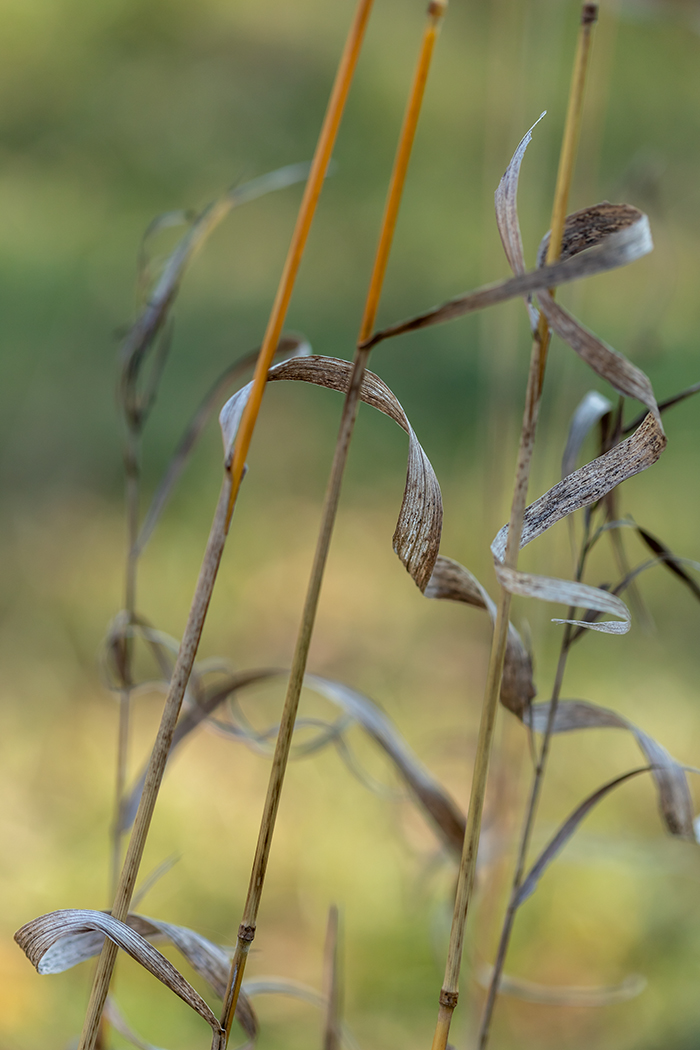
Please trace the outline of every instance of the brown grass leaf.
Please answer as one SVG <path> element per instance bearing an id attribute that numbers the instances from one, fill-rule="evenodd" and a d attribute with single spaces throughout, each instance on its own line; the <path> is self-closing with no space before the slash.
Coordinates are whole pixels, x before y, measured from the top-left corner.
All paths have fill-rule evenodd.
<path id="1" fill-rule="evenodd" d="M 522 883 L 515 898 L 516 907 L 520 907 L 534 892 L 541 877 L 545 870 L 573 835 L 583 820 L 594 807 L 615 788 L 633 777 L 650 770 L 649 765 L 628 772 L 608 782 L 585 799 L 573 812 L 560 828 L 541 854 Z"/>
<path id="2" fill-rule="evenodd" d="M 437 560 L 431 579 L 424 593 L 428 598 L 458 601 L 487 611 L 494 625 L 496 618 L 496 605 L 476 578 L 465 568 L 453 560 L 440 556 Z M 522 719 L 536 693 L 533 677 L 532 661 L 515 627 L 509 622 L 506 652 L 501 687 L 500 701 L 508 709 Z"/>
<path id="3" fill-rule="evenodd" d="M 542 120 L 546 113 L 545 110 L 522 139 L 517 148 L 503 176 L 495 193 L 495 209 L 497 223 L 507 260 L 514 274 L 519 275 L 524 273 L 526 269 L 517 206 L 517 194 L 520 171 L 525 152 L 531 140 L 534 127 Z M 532 305 L 530 295 L 525 300 L 533 329 L 537 328 L 538 312 Z"/>
<path id="4" fill-rule="evenodd" d="M 525 514 L 521 542 L 521 548 L 548 530 L 552 525 L 579 509 L 599 500 L 623 481 L 646 469 L 658 459 L 666 444 L 666 438 L 657 419 L 649 413 L 635 434 L 595 460 L 570 474 L 527 508 Z M 627 607 L 620 599 L 604 590 L 579 583 L 531 575 L 508 568 L 504 563 L 508 529 L 507 524 L 498 533 L 491 546 L 497 576 L 501 585 L 513 593 L 585 609 L 616 615 L 623 622 L 607 621 L 596 623 L 588 621 L 558 619 L 553 622 L 572 624 L 607 633 L 624 634 L 630 629 L 630 616 Z"/>
<path id="5" fill-rule="evenodd" d="M 561 261 L 483 287 L 458 297 L 413 318 L 388 327 L 376 333 L 363 346 L 371 347 L 388 338 L 452 320 L 478 310 L 518 297 L 526 297 L 533 293 L 544 292 L 561 284 L 611 270 L 635 261 L 651 251 L 653 247 L 647 216 L 630 205 L 612 205 L 605 202 L 586 210 L 589 217 L 591 245 Z M 597 238 L 599 213 L 603 214 L 611 231 Z M 613 216 L 609 214 L 608 209 L 618 209 Z M 580 244 L 580 232 L 577 226 L 577 238 Z"/>
<path id="6" fill-rule="evenodd" d="M 422 592 L 427 586 L 438 554 L 442 524 L 442 498 L 438 482 L 431 464 L 417 439 L 405 413 L 397 398 L 381 379 L 372 372 L 366 371 L 361 390 L 361 399 L 391 418 L 407 433 L 409 440 L 407 476 L 401 509 L 393 539 L 393 548 Z M 349 361 L 323 356 L 310 356 L 281 363 L 269 370 L 268 381 L 294 380 L 306 382 L 342 392 L 347 390 L 352 367 Z M 249 384 L 234 395 L 225 405 L 220 416 L 225 452 L 228 462 L 244 408 L 253 384 Z"/>
<path id="7" fill-rule="evenodd" d="M 387 715 L 368 697 L 344 684 L 314 675 L 306 675 L 305 684 L 350 714 L 365 730 L 389 757 L 415 799 L 441 838 L 456 857 L 461 856 L 465 825 L 464 816 L 442 786 L 416 756 Z"/>
<path id="8" fill-rule="evenodd" d="M 651 772 L 656 784 L 660 814 L 668 830 L 672 835 L 694 841 L 696 837 L 693 825 L 693 805 L 684 768 L 654 739 L 618 713 L 585 701 L 573 700 L 559 702 L 554 718 L 553 733 L 562 733 L 591 728 L 613 728 L 626 730 L 632 733 L 650 765 Z M 546 730 L 550 708 L 550 703 L 541 703 L 531 707 L 525 721 L 536 731 L 542 733 Z"/>
<path id="9" fill-rule="evenodd" d="M 287 166 L 252 180 L 231 190 L 207 206 L 195 220 L 170 255 L 142 313 L 131 328 L 124 342 L 121 353 L 121 398 L 127 415 L 136 420 L 141 408 L 136 390 L 138 375 L 145 357 L 155 338 L 162 329 L 179 288 L 185 269 L 212 231 L 233 208 L 263 195 L 303 181 L 308 175 L 309 167 L 306 163 Z"/>
<path id="10" fill-rule="evenodd" d="M 217 1035 L 220 1031 L 219 1021 L 204 1000 L 175 967 L 132 926 L 118 921 L 109 914 L 92 910 L 68 909 L 48 913 L 24 925 L 15 935 L 15 939 L 40 974 L 61 972 L 101 951 L 104 936 L 108 937 L 173 992 L 205 1020 Z M 94 932 L 100 934 L 96 952 L 91 951 L 96 939 L 86 939 L 84 935 Z M 77 934 L 81 939 L 77 941 L 70 938 Z M 60 945 L 61 940 L 67 940 L 68 944 Z"/>

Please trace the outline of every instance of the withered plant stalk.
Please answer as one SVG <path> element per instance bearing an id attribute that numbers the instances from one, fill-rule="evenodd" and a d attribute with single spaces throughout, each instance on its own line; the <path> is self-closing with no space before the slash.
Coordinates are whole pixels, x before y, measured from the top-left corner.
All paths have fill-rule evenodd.
<path id="1" fill-rule="evenodd" d="M 459 979 L 467 914 L 473 890 L 484 801 L 495 718 L 504 665 L 512 594 L 502 586 L 497 610 L 478 740 L 463 849 L 459 872 L 444 980 L 439 999 L 439 1012 L 431 1050 L 446 1050 L 452 1017 L 458 1001 Z M 591 32 L 597 18 L 597 4 L 588 3 L 583 6 L 556 186 L 547 259 L 547 265 L 557 262 L 560 254 L 573 168 L 579 136 L 585 81 L 590 51 Z M 510 518 L 504 563 L 507 568 L 516 569 L 521 536 L 550 332 L 543 314 L 533 340 Z"/>
<path id="2" fill-rule="evenodd" d="M 236 1008 L 251 943 L 254 937 L 274 829 L 315 620 L 320 592 L 338 506 L 342 481 L 359 404 L 361 386 L 371 350 L 358 345 L 343 407 L 332 467 L 324 502 L 322 518 L 280 724 L 244 911 L 239 928 L 221 1020 L 228 1038 Z M 372 334 L 409 161 L 433 52 L 447 0 L 430 0 L 428 18 L 401 131 L 387 198 L 378 245 L 358 339 L 360 345 Z"/>
<path id="3" fill-rule="evenodd" d="M 253 389 L 239 429 L 232 466 L 226 473 L 187 623 L 172 676 L 160 726 L 150 761 L 143 791 L 112 908 L 113 916 L 122 921 L 126 919 L 177 720 L 198 647 L 255 424 L 259 410 L 268 369 L 277 346 L 308 234 L 325 176 L 360 51 L 373 0 L 358 0 L 355 16 L 347 38 L 324 119 L 289 250 L 256 368 Z M 93 1050 L 116 958 L 117 948 L 113 941 L 106 939 L 97 967 L 78 1050 Z"/>

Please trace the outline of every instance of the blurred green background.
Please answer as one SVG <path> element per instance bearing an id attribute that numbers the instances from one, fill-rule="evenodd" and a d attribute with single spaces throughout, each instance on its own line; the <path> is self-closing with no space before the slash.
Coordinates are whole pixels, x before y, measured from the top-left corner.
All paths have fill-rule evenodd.
<path id="1" fill-rule="evenodd" d="M 133 285 L 141 234 L 159 212 L 201 207 L 233 184 L 311 155 L 353 5 L 347 0 L 0 0 L 0 203 L 2 570 L 2 939 L 0 943 L 0 1036 L 3 1048 L 66 1047 L 81 1027 L 91 968 L 40 979 L 10 939 L 15 928 L 46 910 L 106 906 L 117 708 L 100 678 L 98 655 L 106 627 L 123 602 L 122 437 L 114 393 L 119 338 L 138 310 Z M 454 869 L 412 804 L 375 797 L 327 750 L 290 769 L 250 973 L 287 975 L 320 986 L 325 917 L 331 901 L 343 908 L 346 1019 L 363 1048 L 424 1047 L 430 1039 L 444 961 Z M 493 216 L 493 191 L 521 135 L 546 108 L 524 162 L 519 202 L 528 263 L 546 232 L 579 10 L 576 0 L 453 0 L 435 57 L 379 317 L 391 322 L 507 272 Z M 503 998 L 494 1023 L 494 1049 L 692 1050 L 700 1045 L 698 848 L 663 837 L 650 784 L 627 785 L 591 817 L 523 909 L 506 969 L 516 976 L 551 985 L 615 984 L 632 972 L 646 975 L 648 987 L 634 1002 L 601 1008 L 559 1008 Z M 700 179 L 700 14 L 697 2 L 602 3 L 571 210 L 602 199 L 627 200 L 648 212 L 657 249 L 641 263 L 561 293 L 584 322 L 646 370 L 660 399 L 699 379 Z M 420 756 L 465 807 L 489 642 L 485 617 L 423 600 L 390 549 L 405 471 L 405 435 L 368 409 L 361 412 L 310 662 L 311 669 L 361 688 L 383 705 Z M 444 553 L 463 561 L 494 591 L 488 543 L 505 518 L 528 353 L 527 319 L 518 303 L 379 347 L 371 364 L 396 392 L 439 475 L 445 499 Z M 201 652 L 246 667 L 289 664 L 340 407 L 337 394 L 279 384 L 268 391 Z M 423 25 L 424 3 L 378 0 L 288 318 L 319 353 L 352 356 L 401 114 Z M 173 350 L 145 441 L 144 493 L 151 492 L 190 413 L 219 371 L 261 338 L 302 192 L 295 186 L 234 211 L 192 266 L 176 306 Z M 231 944 L 239 920 L 267 776 L 267 761 L 204 731 L 174 761 L 158 806 L 144 871 L 177 853 L 180 862 L 156 886 L 140 910 Z M 655 628 L 586 639 L 571 658 L 564 694 L 614 707 L 658 738 L 678 758 L 698 765 L 698 608 L 689 593 L 658 568 L 641 582 Z M 173 637 L 182 631 L 220 481 L 220 439 L 212 422 L 143 559 L 139 610 Z M 679 553 L 698 559 L 698 404 L 691 399 L 667 415 L 668 449 L 654 469 L 625 486 L 622 507 Z M 536 840 L 540 843 L 588 791 L 640 760 L 627 734 L 591 732 L 556 741 Z M 587 389 L 606 389 L 564 346 L 552 347 L 531 495 L 555 483 L 569 416 Z M 118 977 L 118 1000 L 144 1039 L 175 1050 L 207 1044 L 206 1026 L 127 960 Z M 320 1017 L 294 1001 L 261 1000 L 261 1049 L 320 1045 Z M 514 618 L 532 636 L 540 697 L 547 698 L 560 636 L 552 608 L 521 602 Z M 525 735 L 503 719 L 496 762 L 515 799 L 510 821 L 517 822 L 528 784 Z M 523 564 L 537 571 L 571 572 L 565 525 L 525 552 Z M 133 733 L 133 772 L 148 752 L 163 697 L 140 698 Z M 502 891 L 494 878 L 474 925 L 478 955 L 489 961 Z M 245 704 L 258 727 L 279 716 L 281 686 L 252 691 Z M 466 972 L 454 1043 L 467 1046 L 480 993 Z M 393 773 L 357 730 L 350 737 L 364 765 L 389 785 Z M 601 556 L 590 582 L 610 580 L 611 563 Z M 161 233 L 153 250 L 167 253 L 178 233 Z M 329 708 L 309 695 L 304 712 L 326 716 Z M 630 539 L 631 562 L 646 556 Z"/>

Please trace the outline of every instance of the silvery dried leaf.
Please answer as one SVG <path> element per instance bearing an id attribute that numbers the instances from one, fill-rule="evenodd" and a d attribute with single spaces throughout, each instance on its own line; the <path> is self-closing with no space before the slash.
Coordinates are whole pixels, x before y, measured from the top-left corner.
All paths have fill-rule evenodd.
<path id="1" fill-rule="evenodd" d="M 597 987 L 573 986 L 557 986 L 543 985 L 525 979 L 502 974 L 499 984 L 498 992 L 525 1001 L 545 1005 L 575 1007 L 597 1007 L 627 1001 L 638 996 L 647 986 L 647 980 L 641 975 L 631 974 L 618 985 Z M 478 971 L 478 980 L 483 987 L 489 988 L 493 974 L 493 966 L 481 965 Z"/>
<path id="2" fill-rule="evenodd" d="M 59 973 L 100 951 L 105 935 L 172 991 L 206 1021 L 217 1036 L 221 1031 L 219 1022 L 208 1005 L 171 962 L 155 949 L 143 935 L 130 925 L 120 922 L 107 913 L 88 910 L 68 909 L 48 913 L 24 925 L 15 935 L 15 939 L 40 974 Z"/>
<path id="3" fill-rule="evenodd" d="M 634 434 L 594 461 L 571 473 L 526 509 L 520 546 L 521 548 L 545 532 L 555 523 L 574 512 L 599 500 L 623 481 L 646 469 L 658 459 L 666 444 L 666 438 L 656 417 L 650 413 Z M 499 531 L 491 546 L 497 576 L 502 586 L 513 593 L 617 616 L 621 622 L 609 621 L 598 622 L 556 619 L 556 623 L 568 623 L 607 633 L 624 634 L 630 629 L 630 618 L 628 608 L 620 599 L 604 590 L 579 583 L 532 575 L 509 568 L 504 563 L 508 532 L 507 524 Z"/>
<path id="4" fill-rule="evenodd" d="M 362 385 L 360 399 L 391 418 L 407 433 L 409 440 L 407 476 L 401 509 L 393 539 L 393 548 L 422 592 L 427 586 L 438 554 L 442 524 L 442 497 L 435 473 L 411 426 L 403 409 L 393 393 L 379 377 L 367 370 Z M 306 382 L 342 392 L 347 390 L 352 368 L 349 361 L 321 356 L 312 356 L 281 363 L 268 371 L 268 381 L 294 380 Z M 220 417 L 225 454 L 228 462 L 241 418 L 253 384 L 249 384 L 234 395 L 223 408 Z"/>

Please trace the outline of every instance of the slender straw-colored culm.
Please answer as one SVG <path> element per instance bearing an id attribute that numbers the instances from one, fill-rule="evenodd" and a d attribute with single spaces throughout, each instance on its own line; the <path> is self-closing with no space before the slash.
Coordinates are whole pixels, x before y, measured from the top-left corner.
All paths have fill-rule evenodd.
<path id="1" fill-rule="evenodd" d="M 252 392 L 238 435 L 232 468 L 226 474 L 190 613 L 173 673 L 160 727 L 149 765 L 146 781 L 118 885 L 112 911 L 114 917 L 123 921 L 127 916 L 174 730 L 197 650 L 215 581 L 261 400 L 268 368 L 276 349 L 310 227 L 321 190 L 360 51 L 373 0 L 359 0 L 337 72 L 286 262 L 261 351 Z M 94 1050 L 100 1021 L 108 991 L 117 951 L 114 941 L 106 940 L 98 964 L 78 1050 Z"/>
<path id="2" fill-rule="evenodd" d="M 507 639 L 511 599 L 511 593 L 502 587 L 494 631 L 474 769 L 463 851 L 460 866 L 444 981 L 440 994 L 438 1018 L 432 1046 L 433 1050 L 446 1050 L 452 1016 L 458 1000 L 459 978 L 466 920 L 473 889 L 487 777 L 497 704 L 500 693 Z M 597 18 L 597 4 L 583 4 L 582 15 L 556 186 L 547 263 L 556 262 L 560 253 L 574 162 L 579 135 L 584 89 L 590 49 L 591 30 Z M 513 494 L 505 561 L 507 568 L 516 569 L 545 367 L 550 335 L 546 319 L 542 316 L 533 342 Z"/>
<path id="3" fill-rule="evenodd" d="M 256 924 L 279 802 L 283 785 L 323 577 L 336 515 L 344 471 L 358 409 L 360 392 L 370 350 L 358 345 L 343 408 L 317 543 L 287 690 L 243 916 L 239 928 L 221 1023 L 229 1036 L 251 943 L 255 935 Z M 428 10 L 428 20 L 408 102 L 395 159 L 380 235 L 358 340 L 361 345 L 370 335 L 374 325 L 407 170 L 435 42 L 448 0 L 431 0 Z"/>

